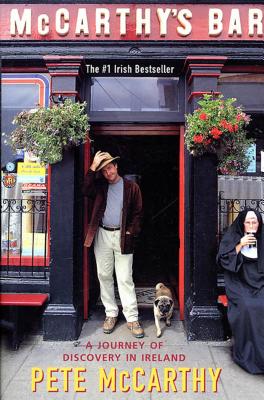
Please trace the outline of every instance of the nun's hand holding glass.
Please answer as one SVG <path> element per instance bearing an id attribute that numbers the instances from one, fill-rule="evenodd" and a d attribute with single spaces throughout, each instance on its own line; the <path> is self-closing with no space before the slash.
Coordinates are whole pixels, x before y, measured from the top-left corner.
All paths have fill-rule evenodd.
<path id="1" fill-rule="evenodd" d="M 256 243 L 256 239 L 254 235 L 254 233 L 249 233 L 249 231 L 246 235 L 241 238 L 240 243 L 242 247 L 245 246 L 254 246 Z"/>

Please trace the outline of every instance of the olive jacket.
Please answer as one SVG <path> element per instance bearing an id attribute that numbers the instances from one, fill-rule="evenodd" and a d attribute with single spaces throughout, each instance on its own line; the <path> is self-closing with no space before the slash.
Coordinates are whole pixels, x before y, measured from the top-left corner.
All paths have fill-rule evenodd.
<path id="1" fill-rule="evenodd" d="M 142 216 L 142 198 L 139 186 L 134 182 L 124 178 L 124 193 L 121 228 L 121 254 L 128 254 L 133 253 L 135 238 L 140 232 Z M 106 207 L 108 184 L 104 177 L 97 178 L 97 173 L 90 169 L 85 178 L 83 188 L 83 194 L 92 200 L 92 204 L 91 211 L 88 216 L 88 228 L 84 244 L 84 246 L 89 247 L 91 246 L 99 225 L 103 217 Z M 130 231 L 130 234 L 125 233 Z"/>

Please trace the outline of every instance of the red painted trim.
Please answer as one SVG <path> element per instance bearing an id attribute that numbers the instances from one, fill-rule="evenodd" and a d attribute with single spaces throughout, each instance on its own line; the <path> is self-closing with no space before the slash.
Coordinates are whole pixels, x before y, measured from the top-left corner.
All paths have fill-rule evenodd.
<path id="1" fill-rule="evenodd" d="M 193 67 L 198 68 L 196 67 L 209 68 L 222 68 L 227 60 L 228 60 L 228 57 L 222 56 L 187 56 L 184 63 L 183 70 L 184 72 L 189 71 Z"/>
<path id="2" fill-rule="evenodd" d="M 189 97 L 188 100 L 188 102 L 191 102 L 192 98 L 195 97 L 202 97 L 202 95 L 207 94 L 212 94 L 211 91 L 202 91 L 200 92 L 192 92 Z M 217 96 L 221 94 L 221 92 L 213 92 L 214 96 Z"/>
<path id="3" fill-rule="evenodd" d="M 49 266 L 50 258 L 50 229 L 51 211 L 51 176 L 52 170 L 50 164 L 48 167 L 48 202 L 47 213 L 48 211 L 47 218 L 47 251 L 48 257 L 46 266 Z"/>
<path id="4" fill-rule="evenodd" d="M 28 267 L 34 267 L 32 268 L 39 267 L 43 267 L 44 265 L 49 266 L 50 259 L 49 254 L 49 245 L 48 247 L 48 255 L 46 258 L 46 265 L 45 262 L 45 257 L 41 256 L 34 256 L 33 259 L 33 265 L 32 262 L 32 257 L 30 256 L 23 256 L 22 255 L 21 260 L 19 255 L 15 256 L 11 256 L 10 254 L 8 258 L 5 254 L 1 256 L 0 265 L 3 266 L 12 266 L 21 267 L 19 266 Z"/>
<path id="5" fill-rule="evenodd" d="M 180 134 L 178 126 L 173 125 L 164 125 L 144 124 L 140 124 L 134 125 L 136 124 L 128 125 L 122 124 L 118 125 L 114 124 L 112 125 L 93 125 L 93 134 L 100 136 L 133 136 L 176 136 Z"/>
<path id="6" fill-rule="evenodd" d="M 90 281 L 89 268 L 89 259 L 88 257 L 89 253 L 89 249 L 83 245 L 83 316 L 84 320 L 88 320 L 89 292 Z M 88 139 L 84 146 L 84 177 L 88 171 L 90 164 L 90 143 Z M 84 199 L 84 218 L 83 222 L 84 228 L 84 236 L 83 241 L 85 240 L 85 236 L 87 231 L 88 223 L 88 202 L 86 196 Z"/>
<path id="7" fill-rule="evenodd" d="M 68 62 L 60 63 L 51 63 L 47 62 L 46 64 L 48 68 L 52 67 L 59 68 L 73 66 L 78 67 L 80 66 L 80 62 L 76 63 L 69 63 L 71 62 L 67 63 Z"/>
<path id="8" fill-rule="evenodd" d="M 54 96 L 58 95 L 67 96 L 72 96 L 76 97 L 79 101 L 82 101 L 80 94 L 76 91 L 54 91 L 50 93 L 52 94 L 50 95 L 56 95 Z"/>
<path id="9" fill-rule="evenodd" d="M 223 64 L 227 61 L 228 57 L 224 56 L 208 56 L 204 55 L 206 56 L 187 56 L 185 60 L 184 66 L 188 66 L 192 61 L 205 61 L 207 65 L 209 65 L 211 64 L 207 62 L 210 60 L 217 62 L 221 61 Z"/>
<path id="10" fill-rule="evenodd" d="M 48 165 L 48 206 L 47 225 L 48 229 L 47 230 L 48 250 L 48 261 L 47 265 L 49 266 L 50 260 L 50 237 L 51 211 L 51 179 L 52 169 L 51 165 Z M 52 78 L 50 81 L 50 94 L 52 90 Z M 49 108 L 52 104 L 50 97 L 49 95 Z"/>
<path id="11" fill-rule="evenodd" d="M 200 55 L 198 56 L 188 56 L 186 57 L 186 61 L 189 61 L 187 62 L 194 60 L 194 61 L 199 60 L 204 60 L 208 61 L 209 60 L 222 61 L 224 62 L 229 58 L 225 56 L 216 56 Z"/>
<path id="12" fill-rule="evenodd" d="M 64 61 L 65 65 L 67 64 L 67 60 L 80 60 L 80 62 L 85 58 L 82 56 L 70 56 L 52 55 L 46 55 L 42 57 L 45 61 L 52 60 L 59 60 Z"/>
<path id="13" fill-rule="evenodd" d="M 44 82 L 40 79 L 36 78 L 20 78 L 22 79 L 16 78 L 3 78 L 2 81 L 5 84 L 9 84 L 22 85 L 26 83 L 33 84 L 37 84 L 39 87 L 39 104 L 40 106 L 44 106 L 45 102 L 45 86 Z"/>
<path id="14" fill-rule="evenodd" d="M 180 128 L 180 134 L 179 157 L 179 236 L 180 240 L 179 257 L 179 299 L 180 319 L 183 320 L 184 318 L 184 279 L 185 257 L 184 253 L 185 249 L 185 180 L 184 173 L 185 175 L 184 154 L 184 128 L 183 124 Z"/>
<path id="15" fill-rule="evenodd" d="M 21 67 L 1 67 L 2 73 L 46 73 L 48 72 L 47 68 L 43 67 L 32 67 L 25 66 Z"/>
<path id="16" fill-rule="evenodd" d="M 136 124 L 138 125 L 133 124 L 129 125 L 125 124 L 115 124 L 93 125 L 93 133 L 97 134 L 104 131 L 111 132 L 111 134 L 114 132 L 119 131 L 123 132 L 136 131 L 155 131 L 159 132 L 159 131 L 163 132 L 168 131 L 178 132 L 179 130 L 178 126 L 172 125 L 165 125 L 149 124 L 145 124 L 141 123 L 143 124 Z"/>
<path id="17" fill-rule="evenodd" d="M 54 77 L 57 76 L 77 76 L 80 74 L 77 72 L 51 72 L 50 70 L 49 74 L 50 72 L 50 76 Z"/>
<path id="18" fill-rule="evenodd" d="M 210 63 L 192 63 L 188 64 L 189 68 L 195 68 L 199 67 L 204 68 L 221 68 L 223 67 L 223 63 L 214 63 L 216 64 Z"/>
<path id="19" fill-rule="evenodd" d="M 54 95 L 71 95 L 75 96 L 79 93 L 76 91 L 52 91 L 51 94 Z"/>
<path id="20" fill-rule="evenodd" d="M 226 65 L 228 66 L 224 66 L 222 70 L 222 73 L 235 73 L 233 72 L 242 73 L 252 73 L 263 74 L 264 72 L 264 67 L 261 65 L 240 65 L 242 66 L 236 65 Z"/>
<path id="21" fill-rule="evenodd" d="M 194 77 L 214 77 L 218 78 L 219 77 L 221 73 L 220 72 L 218 73 L 211 73 L 208 72 L 204 73 L 191 73 L 191 74 L 187 82 L 188 85 L 190 85 L 192 80 L 193 80 Z"/>
<path id="22" fill-rule="evenodd" d="M 41 306 L 48 300 L 49 296 L 48 294 L 40 293 L 0 293 L 0 305 L 5 306 Z"/>

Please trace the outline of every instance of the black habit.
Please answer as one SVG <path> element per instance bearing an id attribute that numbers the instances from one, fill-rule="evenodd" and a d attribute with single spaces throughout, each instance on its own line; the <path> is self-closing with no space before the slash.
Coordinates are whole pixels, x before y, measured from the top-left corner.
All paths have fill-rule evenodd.
<path id="1" fill-rule="evenodd" d="M 251 209 L 246 209 L 240 213 L 228 230 L 221 241 L 217 258 L 218 263 L 224 268 L 224 273 L 226 292 L 228 299 L 228 319 L 232 332 L 234 341 L 233 348 L 233 358 L 236 363 L 249 372 L 253 374 L 259 374 L 264 373 L 264 231 L 262 218 L 260 213 Z M 257 241 L 257 258 L 249 258 L 245 256 L 240 252 L 237 255 L 236 248 L 244 234 L 244 222 L 248 211 L 254 211 L 257 217 L 259 224 L 258 230 L 256 235 Z"/>

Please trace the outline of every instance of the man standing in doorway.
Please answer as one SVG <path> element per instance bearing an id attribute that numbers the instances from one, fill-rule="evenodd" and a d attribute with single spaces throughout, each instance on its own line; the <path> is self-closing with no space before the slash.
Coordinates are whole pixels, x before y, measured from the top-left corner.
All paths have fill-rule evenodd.
<path id="1" fill-rule="evenodd" d="M 106 317 L 103 326 L 104 333 L 111 333 L 116 325 L 118 314 L 118 307 L 115 300 L 113 271 L 115 270 L 118 288 L 124 315 L 127 321 L 127 326 L 131 331 L 134 337 L 139 338 L 144 337 L 144 332 L 138 320 L 138 309 L 134 283 L 132 276 L 133 252 L 133 244 L 135 237 L 139 232 L 142 215 L 142 199 L 140 190 L 137 184 L 119 176 L 116 159 L 120 157 L 112 157 L 109 153 L 98 151 L 85 178 L 84 185 L 84 194 L 93 199 L 93 205 L 84 246 L 90 247 L 95 238 L 94 251 L 95 255 L 102 302 L 105 308 Z M 99 170 L 101 176 L 96 176 Z"/>

